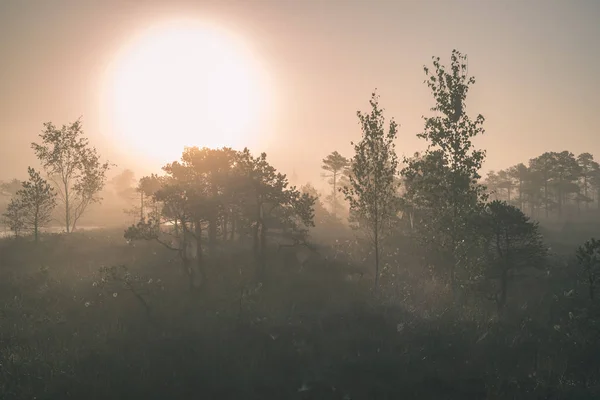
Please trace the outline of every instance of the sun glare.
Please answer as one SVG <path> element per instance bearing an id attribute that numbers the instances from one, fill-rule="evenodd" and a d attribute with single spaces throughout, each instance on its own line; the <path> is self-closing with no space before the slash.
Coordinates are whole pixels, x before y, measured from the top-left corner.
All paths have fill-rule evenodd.
<path id="1" fill-rule="evenodd" d="M 113 132 L 129 152 L 161 162 L 167 162 L 179 158 L 184 146 L 215 147 L 228 146 L 238 148 L 252 145 L 261 118 L 267 109 L 267 90 L 264 72 L 253 54 L 229 33 L 212 26 L 195 22 L 178 22 L 155 27 L 144 32 L 121 51 L 110 71 L 105 99 L 108 103 L 109 116 Z"/>

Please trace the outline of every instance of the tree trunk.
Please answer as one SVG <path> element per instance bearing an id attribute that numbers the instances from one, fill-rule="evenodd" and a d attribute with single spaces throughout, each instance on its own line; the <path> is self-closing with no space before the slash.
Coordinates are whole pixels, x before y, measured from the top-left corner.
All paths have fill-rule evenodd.
<path id="1" fill-rule="evenodd" d="M 253 227 L 253 252 L 255 260 L 258 264 L 259 261 L 259 228 L 262 221 L 262 205 L 258 200 L 257 202 L 256 219 L 255 224 Z"/>
<path id="2" fill-rule="evenodd" d="M 267 256 L 266 258 L 267 250 L 267 228 L 263 221 L 261 222 L 260 241 L 260 259 L 261 277 L 264 277 L 266 272 L 266 262 Z"/>
<path id="3" fill-rule="evenodd" d="M 66 233 L 70 233 L 70 213 L 69 206 L 70 208 L 69 199 L 68 182 L 66 181 L 64 182 L 65 192 L 65 217 L 66 229 Z"/>
<path id="4" fill-rule="evenodd" d="M 233 242 L 235 238 L 236 224 L 236 219 L 235 215 L 232 215 L 231 222 L 230 241 Z"/>
<path id="5" fill-rule="evenodd" d="M 140 192 L 140 199 L 141 203 L 140 204 L 140 221 L 144 220 L 144 194 L 141 190 Z"/>
<path id="6" fill-rule="evenodd" d="M 378 288 L 379 282 L 379 241 L 378 228 L 377 225 L 374 234 L 375 259 L 375 290 L 379 289 Z"/>
<path id="7" fill-rule="evenodd" d="M 333 189 L 332 202 L 333 200 L 332 209 L 332 213 L 334 218 L 337 217 L 337 174 L 334 170 L 333 177 Z"/>
<path id="8" fill-rule="evenodd" d="M 547 179 L 544 183 L 544 193 L 545 211 L 545 215 L 547 219 L 549 214 L 548 206 L 548 202 L 547 183 Z"/>
<path id="9" fill-rule="evenodd" d="M 523 210 L 523 205 L 522 188 L 522 183 L 523 183 L 522 179 L 519 179 L 519 199 L 520 209 Z"/>
<path id="10" fill-rule="evenodd" d="M 586 198 L 585 205 L 585 209 L 588 210 L 588 206 L 589 206 L 587 199 L 587 193 L 588 193 L 587 189 L 588 185 L 587 180 L 587 174 L 584 174 L 583 179 L 584 177 L 584 197 Z"/>
<path id="11" fill-rule="evenodd" d="M 507 295 L 507 290 L 508 270 L 505 268 L 503 268 L 501 276 L 501 289 L 500 296 L 497 302 L 498 310 L 499 314 L 504 308 L 506 303 Z"/>
<path id="12" fill-rule="evenodd" d="M 209 250 L 211 257 L 214 256 L 216 246 L 217 238 L 217 222 L 218 224 L 216 213 L 215 214 L 214 212 L 209 221 L 208 234 Z"/>
<path id="13" fill-rule="evenodd" d="M 223 242 L 226 242 L 228 237 L 228 232 L 227 232 L 229 220 L 229 214 L 230 214 L 227 210 L 225 213 L 224 211 L 222 222 L 222 238 Z"/>
<path id="14" fill-rule="evenodd" d="M 207 280 L 207 276 L 203 261 L 202 242 L 202 229 L 200 221 L 196 221 L 195 226 L 196 248 L 196 265 L 197 269 L 200 273 L 201 277 L 201 281 L 200 285 L 203 286 L 205 285 Z"/>

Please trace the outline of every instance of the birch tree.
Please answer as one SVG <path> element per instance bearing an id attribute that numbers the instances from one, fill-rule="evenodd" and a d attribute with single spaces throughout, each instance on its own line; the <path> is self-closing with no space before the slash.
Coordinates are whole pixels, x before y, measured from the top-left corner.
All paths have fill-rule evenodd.
<path id="1" fill-rule="evenodd" d="M 104 187 L 106 180 L 106 174 L 110 167 L 109 162 L 101 162 L 96 148 L 90 145 L 88 139 L 84 135 L 80 118 L 72 123 L 58 128 L 50 122 L 44 123 L 44 129 L 39 135 L 40 143 L 32 143 L 31 146 L 56 189 L 58 197 L 64 208 L 63 213 L 64 218 L 63 222 L 67 233 L 74 231 L 77 223 L 90 204 L 102 201 L 99 194 Z"/>
<path id="2" fill-rule="evenodd" d="M 350 164 L 349 184 L 340 189 L 349 203 L 351 215 L 355 217 L 359 228 L 366 234 L 372 244 L 375 257 L 375 288 L 378 287 L 380 271 L 380 257 L 382 240 L 388 232 L 390 227 L 389 222 L 397 213 L 398 208 L 397 173 L 398 162 L 394 144 L 397 134 L 398 124 L 392 119 L 386 133 L 385 120 L 383 110 L 379 105 L 379 97 L 374 91 L 370 101 L 371 109 L 370 113 L 357 112 L 362 131 L 362 138 L 360 142 L 353 143 L 355 152 Z"/>

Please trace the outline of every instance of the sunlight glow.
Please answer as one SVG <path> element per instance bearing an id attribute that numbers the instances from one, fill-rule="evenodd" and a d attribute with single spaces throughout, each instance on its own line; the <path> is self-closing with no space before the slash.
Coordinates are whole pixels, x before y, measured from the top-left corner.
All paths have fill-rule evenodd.
<path id="1" fill-rule="evenodd" d="M 253 142 L 252 133 L 257 130 L 261 118 L 268 108 L 268 89 L 264 71 L 252 53 L 230 34 L 217 27 L 194 21 L 178 21 L 158 26 L 146 31 L 122 50 L 110 72 L 105 98 L 113 132 L 129 152 L 163 162 L 179 159 L 184 146 L 215 147 L 228 146 L 241 149 Z"/>

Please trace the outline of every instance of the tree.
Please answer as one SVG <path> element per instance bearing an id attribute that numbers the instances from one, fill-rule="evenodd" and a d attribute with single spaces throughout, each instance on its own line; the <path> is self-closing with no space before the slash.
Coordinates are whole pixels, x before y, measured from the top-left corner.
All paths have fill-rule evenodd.
<path id="1" fill-rule="evenodd" d="M 600 169 L 600 165 L 594 159 L 592 154 L 588 153 L 582 153 L 577 157 L 577 161 L 580 169 L 581 175 L 580 177 L 581 181 L 581 185 L 582 193 L 584 197 L 585 207 L 587 209 L 590 202 L 593 201 L 590 197 L 592 186 L 593 188 L 594 177 Z"/>
<path id="2" fill-rule="evenodd" d="M 590 300 L 594 300 L 595 294 L 595 287 L 597 286 L 600 275 L 600 240 L 592 238 L 577 249 L 576 254 L 577 259 L 584 272 L 588 286 L 588 291 Z"/>
<path id="3" fill-rule="evenodd" d="M 26 226 L 25 213 L 25 208 L 23 204 L 18 197 L 13 197 L 7 207 L 6 211 L 2 214 L 2 218 L 3 222 L 14 234 L 17 239 L 23 230 L 25 230 Z"/>
<path id="4" fill-rule="evenodd" d="M 51 221 L 53 212 L 56 206 L 56 200 L 57 194 L 50 184 L 40 176 L 39 172 L 30 167 L 28 168 L 29 180 L 22 183 L 23 188 L 16 193 L 20 201 L 23 208 L 26 228 L 33 230 L 35 241 L 38 242 L 39 236 L 39 229 L 45 226 Z"/>
<path id="5" fill-rule="evenodd" d="M 341 220 L 333 215 L 325 206 L 321 199 L 321 195 L 311 183 L 306 183 L 305 185 L 301 186 L 300 191 L 303 195 L 305 193 L 316 199 L 313 207 L 315 227 L 318 229 L 323 230 L 334 228 L 341 229 L 345 226 L 341 225 Z"/>
<path id="6" fill-rule="evenodd" d="M 596 194 L 597 208 L 600 209 L 600 168 L 598 169 L 593 171 L 591 175 L 590 176 L 590 182 L 591 186 L 596 192 Z"/>
<path id="7" fill-rule="evenodd" d="M 253 157 L 248 149 L 244 149 L 238 156 L 236 164 L 236 175 L 244 180 L 237 187 L 238 195 L 245 200 L 244 210 L 252 225 L 253 248 L 257 269 L 257 276 L 264 276 L 266 265 L 267 233 L 270 227 L 274 224 L 297 229 L 302 226 L 307 227 L 314 226 L 314 206 L 316 198 L 307 193 L 300 193 L 295 186 L 288 187 L 287 175 L 279 173 L 268 162 L 264 151 L 259 157 Z"/>
<path id="8" fill-rule="evenodd" d="M 499 182 L 498 187 L 502 189 L 505 189 L 507 202 L 510 204 L 511 202 L 511 197 L 512 189 L 514 188 L 514 184 L 512 178 L 512 177 L 507 170 L 500 170 L 497 175 Z"/>
<path id="9" fill-rule="evenodd" d="M 339 208 L 338 193 L 339 181 L 344 172 L 348 167 L 349 163 L 348 159 L 344 157 L 336 151 L 334 151 L 322 160 L 322 164 L 321 168 L 328 172 L 323 174 L 323 177 L 329 178 L 328 183 L 330 183 L 332 187 L 332 192 L 328 199 L 331 206 L 332 213 L 334 217 L 337 217 L 337 212 Z"/>
<path id="10" fill-rule="evenodd" d="M 373 246 L 375 257 L 375 288 L 378 288 L 380 269 L 380 247 L 383 239 L 390 229 L 389 221 L 397 214 L 399 202 L 397 191 L 397 168 L 398 164 L 394 141 L 397 135 L 397 123 L 392 119 L 386 134 L 385 125 L 384 110 L 379 107 L 379 97 L 374 91 L 370 100 L 371 110 L 369 114 L 357 112 L 362 131 L 362 139 L 357 144 L 353 143 L 355 154 L 351 161 L 351 173 L 349 177 L 349 184 L 341 189 L 350 206 L 351 213 L 357 218 L 359 227 L 366 233 Z"/>
<path id="11" fill-rule="evenodd" d="M 431 109 L 436 115 L 424 118 L 425 124 L 424 132 L 416 135 L 429 143 L 428 148 L 422 156 L 404 160 L 407 164 L 402 173 L 408 184 L 405 196 L 407 203 L 421 215 L 418 232 L 421 243 L 426 243 L 434 248 L 438 256 L 438 263 L 447 265 L 449 279 L 452 289 L 456 290 L 456 272 L 458 266 L 468 264 L 468 247 L 471 243 L 467 234 L 471 229 L 468 224 L 479 211 L 486 197 L 484 186 L 477 183 L 480 178 L 479 171 L 485 156 L 484 151 L 474 149 L 471 139 L 485 132 L 483 128 L 484 117 L 480 114 L 473 120 L 467 115 L 465 102 L 469 87 L 475 83 L 475 78 L 467 76 L 467 58 L 456 50 L 452 50 L 450 71 L 441 64 L 438 56 L 433 58 L 434 72 L 425 65 L 426 83 L 431 91 L 435 100 L 435 106 Z"/>
<path id="12" fill-rule="evenodd" d="M 552 153 L 554 158 L 554 162 L 552 165 L 553 185 L 555 190 L 558 209 L 558 216 L 562 215 L 564 206 L 568 201 L 570 195 L 579 193 L 579 187 L 577 183 L 581 174 L 580 167 L 573 153 L 567 151 L 563 151 L 559 153 Z"/>
<path id="13" fill-rule="evenodd" d="M 491 201 L 484 209 L 481 230 L 484 236 L 484 247 L 487 270 L 485 275 L 490 280 L 500 282 L 491 297 L 496 303 L 499 311 L 503 309 L 506 303 L 509 280 L 514 277 L 513 273 L 515 270 L 542 266 L 546 256 L 546 250 L 537 223 L 531 222 L 527 216 L 518 208 L 501 201 Z"/>
<path id="14" fill-rule="evenodd" d="M 524 185 L 527 179 L 528 175 L 528 169 L 522 162 L 508 169 L 508 174 L 513 181 L 517 182 L 516 187 L 518 191 L 518 200 L 519 208 L 523 211 L 524 203 Z"/>
<path id="15" fill-rule="evenodd" d="M 535 186 L 541 186 L 543 189 L 543 193 L 542 197 L 544 206 L 545 217 L 548 218 L 551 203 L 550 199 L 549 186 L 552 175 L 554 159 L 554 154 L 550 152 L 547 152 L 529 161 L 529 169 L 535 173 L 532 177 L 539 178 L 533 182 Z"/>
<path id="16" fill-rule="evenodd" d="M 121 173 L 117 175 L 110 181 L 117 195 L 121 198 L 125 200 L 132 200 L 135 195 L 135 189 L 134 185 L 135 181 L 135 175 L 133 171 L 129 169 L 124 169 Z"/>
<path id="17" fill-rule="evenodd" d="M 547 218 L 551 209 L 556 208 L 558 217 L 562 216 L 563 207 L 567 202 L 570 195 L 579 192 L 577 182 L 580 175 L 580 168 L 573 154 L 567 151 L 561 152 L 547 152 L 531 160 L 530 161 L 530 170 L 536 174 L 532 175 L 540 180 L 537 186 L 543 187 L 543 201 L 545 209 L 545 214 Z"/>
<path id="18" fill-rule="evenodd" d="M 1 182 L 0 185 L 0 194 L 4 195 L 5 196 L 13 196 L 15 195 L 17 191 L 21 189 L 21 183 L 20 181 L 16 179 L 12 179 L 11 181 L 5 182 Z"/>
<path id="19" fill-rule="evenodd" d="M 492 171 L 489 171 L 484 182 L 488 196 L 492 196 L 492 194 L 497 201 L 498 199 L 498 190 L 500 186 L 500 180 L 498 175 L 495 170 L 490 170 Z"/>
<path id="20" fill-rule="evenodd" d="M 147 203 L 151 203 L 150 206 L 152 208 L 151 217 L 155 219 L 160 219 L 158 212 L 158 205 L 154 197 L 158 190 L 162 188 L 162 183 L 160 178 L 156 174 L 152 174 L 149 176 L 143 177 L 139 180 L 138 185 L 135 190 L 140 194 L 140 220 L 144 220 L 146 217 L 145 209 L 150 205 Z"/>
<path id="21" fill-rule="evenodd" d="M 58 128 L 50 122 L 44 123 L 44 129 L 40 134 L 41 144 L 33 142 L 31 146 L 51 180 L 55 185 L 58 197 L 64 206 L 64 222 L 67 234 L 75 229 L 78 221 L 90 204 L 101 201 L 99 194 L 105 185 L 106 175 L 111 165 L 107 162 L 101 163 L 100 158 L 95 148 L 89 145 L 89 141 L 84 135 L 80 118 L 72 123 Z"/>

